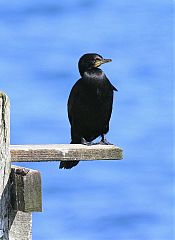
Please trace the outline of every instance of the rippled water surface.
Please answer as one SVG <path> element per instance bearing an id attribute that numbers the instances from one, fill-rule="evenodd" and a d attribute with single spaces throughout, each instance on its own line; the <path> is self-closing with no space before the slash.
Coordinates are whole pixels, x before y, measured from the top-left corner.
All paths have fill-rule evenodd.
<path id="1" fill-rule="evenodd" d="M 31 163 L 21 165 L 40 170 L 42 174 L 43 196 L 43 212 L 33 214 L 33 240 L 173 240 L 173 165 L 172 152 L 173 144 L 172 133 L 173 129 L 172 102 L 172 73 L 173 69 L 172 58 L 173 47 L 172 32 L 172 3 L 165 0 L 153 1 L 149 0 L 135 1 L 76 0 L 64 1 L 49 0 L 43 1 L 9 1 L 1 0 L 0 5 L 0 88 L 10 96 L 11 102 L 11 144 L 70 143 L 70 128 L 67 117 L 66 105 L 69 92 L 73 84 L 79 77 L 77 62 L 80 56 L 87 52 L 97 52 L 106 57 L 112 58 L 113 62 L 102 67 L 109 79 L 119 90 L 115 95 L 115 99 L 108 140 L 124 149 L 124 161 L 104 161 L 82 162 L 75 168 L 70 171 L 58 170 L 58 163 Z"/>

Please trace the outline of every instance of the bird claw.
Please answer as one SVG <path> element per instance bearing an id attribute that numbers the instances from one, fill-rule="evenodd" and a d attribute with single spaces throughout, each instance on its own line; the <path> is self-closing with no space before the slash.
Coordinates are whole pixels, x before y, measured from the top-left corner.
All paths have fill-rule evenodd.
<path id="1" fill-rule="evenodd" d="M 81 138 L 81 144 L 88 146 L 91 146 L 93 143 L 87 141 L 83 138 Z"/>
<path id="2" fill-rule="evenodd" d="M 103 141 L 102 139 L 98 144 L 103 145 L 114 145 L 106 140 Z"/>
<path id="3" fill-rule="evenodd" d="M 103 135 L 102 133 L 101 137 L 102 137 L 100 142 L 97 144 L 106 145 L 114 145 L 109 142 L 107 140 L 104 133 Z"/>

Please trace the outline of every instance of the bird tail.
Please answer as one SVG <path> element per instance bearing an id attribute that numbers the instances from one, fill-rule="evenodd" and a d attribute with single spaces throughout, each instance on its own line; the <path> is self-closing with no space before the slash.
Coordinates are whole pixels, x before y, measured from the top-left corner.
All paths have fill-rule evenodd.
<path id="1" fill-rule="evenodd" d="M 80 161 L 61 161 L 60 164 L 59 169 L 71 169 L 71 168 L 76 166 L 79 162 Z"/>
<path id="2" fill-rule="evenodd" d="M 79 162 L 80 161 L 61 161 L 59 167 L 59 169 L 70 169 L 76 166 Z M 72 140 L 70 144 L 76 144 L 81 142 L 74 141 Z"/>

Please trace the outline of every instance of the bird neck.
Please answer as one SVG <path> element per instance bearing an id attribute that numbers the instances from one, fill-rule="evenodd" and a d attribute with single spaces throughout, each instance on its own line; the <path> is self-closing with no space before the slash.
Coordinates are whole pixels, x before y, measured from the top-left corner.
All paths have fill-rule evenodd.
<path id="1" fill-rule="evenodd" d="M 100 80 L 100 79 L 104 78 L 105 75 L 103 71 L 99 68 L 91 68 L 91 69 L 84 71 L 83 76 L 81 76 L 85 79 L 96 79 Z"/>
<path id="2" fill-rule="evenodd" d="M 81 75 L 82 78 L 84 74 L 84 72 L 88 69 L 86 67 L 80 64 L 78 66 L 80 75 Z"/>

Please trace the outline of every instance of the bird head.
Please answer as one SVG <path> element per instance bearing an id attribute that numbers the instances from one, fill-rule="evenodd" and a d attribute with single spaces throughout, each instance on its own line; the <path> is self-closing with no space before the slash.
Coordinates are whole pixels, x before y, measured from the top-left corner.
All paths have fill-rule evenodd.
<path id="1" fill-rule="evenodd" d="M 87 53 L 89 54 L 84 54 L 80 59 L 78 64 L 80 75 L 83 76 L 84 72 L 91 69 L 96 68 L 97 68 L 102 64 L 113 61 L 110 59 L 104 59 L 101 55 L 94 53 Z"/>

